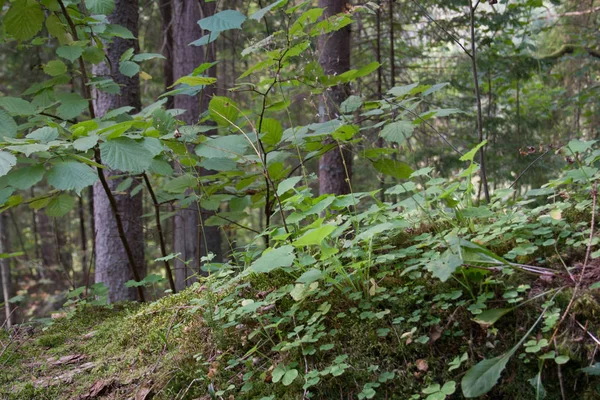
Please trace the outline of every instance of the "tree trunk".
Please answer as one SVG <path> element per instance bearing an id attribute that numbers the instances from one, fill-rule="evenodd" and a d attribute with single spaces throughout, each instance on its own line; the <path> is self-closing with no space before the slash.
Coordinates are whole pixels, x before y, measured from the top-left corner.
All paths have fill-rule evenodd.
<path id="1" fill-rule="evenodd" d="M 167 91 L 174 81 L 173 76 L 173 38 L 172 31 L 173 33 L 172 20 L 172 0 L 159 0 L 159 9 L 161 17 L 161 21 L 162 41 L 161 52 L 165 57 L 163 68 L 165 91 Z M 172 95 L 167 98 L 166 108 L 170 109 L 174 107 L 174 101 Z"/>
<path id="2" fill-rule="evenodd" d="M 173 52 L 173 76 L 174 80 L 189 74 L 202 63 L 214 61 L 214 43 L 202 47 L 188 46 L 191 42 L 200 38 L 203 34 L 197 22 L 203 18 L 214 14 L 215 4 L 196 0 L 173 0 L 172 4 Z M 220 257 L 221 233 L 213 227 L 203 229 L 200 225 L 199 205 L 194 203 L 186 208 L 178 210 L 174 218 L 174 253 L 180 253 L 179 259 L 189 261 L 187 264 L 179 260 L 175 260 L 175 277 L 177 290 L 181 290 L 193 282 L 193 275 L 200 272 L 200 257 L 206 253 L 206 247 Z M 207 87 L 199 96 L 175 95 L 174 104 L 175 108 L 187 110 L 180 118 L 187 124 L 192 125 L 198 122 L 201 110 L 205 110 L 211 97 L 214 93 L 214 89 Z M 215 76 L 215 71 L 214 67 L 208 71 L 209 75 Z"/>
<path id="3" fill-rule="evenodd" d="M 124 283 L 133 278 L 129 266 L 128 258 L 119 236 L 116 222 L 109 201 L 103 188 L 99 182 L 94 185 L 95 255 L 95 282 L 102 282 L 109 287 L 109 302 L 137 299 L 136 288 L 126 288 Z M 138 111 L 141 107 L 139 77 L 128 78 L 118 72 L 119 58 L 128 48 L 134 48 L 136 53 L 139 51 L 138 41 L 116 38 L 107 46 L 107 56 L 111 64 L 103 63 L 96 65 L 93 70 L 95 76 L 110 76 L 122 88 L 119 96 L 94 90 L 94 104 L 96 115 L 100 117 L 110 110 L 125 106 L 132 106 Z M 141 221 L 143 209 L 141 192 L 132 197 L 129 191 L 123 194 L 114 195 L 127 239 L 131 248 L 136 269 L 142 279 L 145 275 L 143 231 Z M 114 12 L 109 17 L 110 22 L 126 27 L 137 37 L 138 33 L 138 1 L 116 0 Z M 108 183 L 112 191 L 120 184 L 121 179 L 109 179 Z M 118 174 L 118 171 L 112 171 L 107 176 Z"/>
<path id="4" fill-rule="evenodd" d="M 348 147 L 342 146 L 333 149 L 322 156 L 319 162 L 319 194 L 331 193 L 341 195 L 350 193 L 350 181 L 352 173 L 352 155 Z M 322 35 L 319 39 L 320 64 L 326 75 L 338 75 L 350 69 L 350 27 L 348 26 L 328 35 Z M 340 104 L 348 97 L 348 89 L 346 85 L 338 85 L 329 89 L 323 94 L 319 106 L 319 113 L 321 122 L 337 118 Z M 319 0 L 319 7 L 324 8 L 323 19 L 346 11 L 347 0 Z"/>

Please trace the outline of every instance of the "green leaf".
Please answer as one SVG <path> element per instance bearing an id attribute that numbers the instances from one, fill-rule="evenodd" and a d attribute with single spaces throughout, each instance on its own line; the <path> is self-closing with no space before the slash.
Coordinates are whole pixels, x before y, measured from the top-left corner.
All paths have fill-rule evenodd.
<path id="1" fill-rule="evenodd" d="M 274 9 L 287 3 L 288 0 L 279 0 L 267 6 L 252 14 L 249 18 L 258 21 L 262 19 L 267 13 Z"/>
<path id="2" fill-rule="evenodd" d="M 38 129 L 37 129 L 27 135 L 26 138 L 31 139 L 37 140 L 43 143 L 47 143 L 52 141 L 59 137 L 59 133 L 57 128 L 49 127 L 43 127 Z"/>
<path id="3" fill-rule="evenodd" d="M 46 214 L 50 217 L 61 217 L 65 215 L 73 208 L 75 204 L 75 200 L 73 197 L 63 193 L 58 196 L 53 198 L 51 202 L 48 205 L 45 210 Z"/>
<path id="4" fill-rule="evenodd" d="M 272 373 L 272 379 L 273 383 L 276 383 L 280 381 L 285 374 L 286 370 L 278 366 L 278 367 L 275 368 Z"/>
<path id="5" fill-rule="evenodd" d="M 165 58 L 162 54 L 154 53 L 141 53 L 133 56 L 132 60 L 136 62 L 141 62 L 153 59 L 165 59 Z"/>
<path id="6" fill-rule="evenodd" d="M 408 179 L 414 171 L 408 164 L 391 159 L 387 159 L 374 160 L 373 165 L 376 170 L 385 175 L 388 175 L 400 179 Z"/>
<path id="7" fill-rule="evenodd" d="M 481 396 L 485 394 L 495 386 L 507 364 L 512 354 L 509 353 L 490 359 L 484 359 L 469 370 L 462 380 L 461 383 L 463 394 L 466 398 L 472 398 Z"/>
<path id="8" fill-rule="evenodd" d="M 224 10 L 212 16 L 199 20 L 198 23 L 202 29 L 207 30 L 213 32 L 220 32 L 232 29 L 241 29 L 241 26 L 246 19 L 244 15 L 239 12 L 235 10 Z"/>
<path id="9" fill-rule="evenodd" d="M 293 242 L 293 245 L 297 247 L 307 246 L 314 245 L 321 245 L 322 241 L 337 229 L 337 225 L 329 224 L 320 227 L 308 230 L 307 232 Z"/>
<path id="10" fill-rule="evenodd" d="M 420 84 L 418 83 L 419 82 L 408 85 L 402 86 L 398 86 L 394 87 L 389 90 L 388 91 L 389 94 L 395 97 L 400 97 L 404 96 L 408 94 Z"/>
<path id="11" fill-rule="evenodd" d="M 115 0 L 85 0 L 86 8 L 91 11 L 93 14 L 97 14 L 108 15 L 112 13 L 114 9 L 115 5 Z"/>
<path id="12" fill-rule="evenodd" d="M 45 73 L 51 76 L 57 76 L 65 74 L 67 72 L 67 68 L 66 66 L 62 61 L 58 60 L 51 60 L 45 65 L 43 69 Z"/>
<path id="13" fill-rule="evenodd" d="M 302 274 L 296 281 L 298 283 L 302 283 L 309 284 L 322 278 L 324 275 L 323 271 L 320 270 L 315 268 L 312 268 Z"/>
<path id="14" fill-rule="evenodd" d="M 226 97 L 222 96 L 213 96 L 209 104 L 209 113 L 211 117 L 218 125 L 225 126 L 229 126 L 234 123 L 237 119 L 239 114 L 239 109 L 237 106 L 237 104 L 230 99 Z"/>
<path id="15" fill-rule="evenodd" d="M 150 165 L 154 156 L 143 144 L 126 137 L 120 137 L 115 139 L 104 142 L 100 145 L 101 156 L 105 164 L 108 165 L 111 169 L 121 171 L 133 173 L 140 173 L 147 169 Z"/>
<path id="16" fill-rule="evenodd" d="M 284 386 L 289 386 L 295 380 L 299 373 L 296 369 L 293 369 L 286 371 L 281 381 Z"/>
<path id="17" fill-rule="evenodd" d="M 12 97 L 0 97 L 0 107 L 4 108 L 8 113 L 15 115 L 20 115 L 27 116 L 35 114 L 35 107 L 25 100 L 20 98 Z"/>
<path id="18" fill-rule="evenodd" d="M 10 146 L 6 147 L 6 149 L 25 154 L 28 158 L 32 153 L 40 152 L 44 152 L 48 150 L 49 146 L 45 144 L 37 143 L 33 143 L 29 144 L 26 144 Z"/>
<path id="19" fill-rule="evenodd" d="M 180 78 L 172 85 L 169 87 L 173 87 L 179 84 L 185 84 L 192 87 L 199 86 L 203 86 L 210 85 L 216 82 L 218 80 L 213 77 L 197 76 L 184 76 Z"/>
<path id="20" fill-rule="evenodd" d="M 198 182 L 197 178 L 189 174 L 185 174 L 169 181 L 163 188 L 166 192 L 171 193 L 183 193 L 189 189 L 194 188 L 198 186 Z"/>
<path id="21" fill-rule="evenodd" d="M 580 369 L 580 371 L 590 375 L 597 376 L 599 376 L 600 374 L 600 363 L 595 363 L 594 365 Z"/>
<path id="22" fill-rule="evenodd" d="M 110 24 L 106 25 L 106 29 L 105 34 L 125 39 L 136 39 L 132 32 L 128 29 L 123 26 L 119 25 Z"/>
<path id="23" fill-rule="evenodd" d="M 447 396 L 448 396 L 454 393 L 456 389 L 456 382 L 454 381 L 448 381 L 450 382 L 446 382 L 441 389 L 441 392 Z"/>
<path id="24" fill-rule="evenodd" d="M 0 176 L 3 176 L 7 174 L 16 163 L 17 161 L 16 157 L 12 154 L 8 152 L 0 150 Z"/>
<path id="25" fill-rule="evenodd" d="M 291 266 L 295 258 L 294 247 L 290 245 L 286 245 L 275 249 L 268 249 L 250 266 L 249 271 L 256 273 L 267 273 L 283 267 L 287 267 Z"/>
<path id="26" fill-rule="evenodd" d="M 205 45 L 213 42 L 220 36 L 220 32 L 212 32 L 206 35 L 205 35 L 189 44 L 191 46 L 197 46 L 195 47 L 203 46 Z"/>
<path id="27" fill-rule="evenodd" d="M 380 133 L 380 136 L 389 142 L 397 143 L 401 145 L 409 138 L 412 136 L 415 126 L 409 121 L 397 121 L 388 124 L 384 126 Z"/>
<path id="28" fill-rule="evenodd" d="M 287 192 L 287 191 L 292 189 L 295 185 L 303 179 L 303 177 L 301 176 L 294 176 L 296 177 L 291 177 L 281 181 L 277 187 L 277 195 L 280 196 Z"/>
<path id="29" fill-rule="evenodd" d="M 85 188 L 95 183 L 98 177 L 95 171 L 85 164 L 75 161 L 62 161 L 55 164 L 47 173 L 47 179 L 49 184 L 59 190 L 74 190 L 78 195 Z"/>
<path id="30" fill-rule="evenodd" d="M 556 364 L 563 365 L 561 364 L 566 364 L 570 359 L 570 357 L 568 356 L 559 356 L 555 358 L 555 359 Z"/>
<path id="31" fill-rule="evenodd" d="M 462 259 L 458 255 L 454 253 L 450 250 L 446 250 L 440 257 L 436 259 L 432 259 L 427 266 L 427 269 L 431 272 L 433 276 L 439 279 L 443 282 L 447 281 L 455 271 L 459 267 L 462 265 Z"/>
<path id="32" fill-rule="evenodd" d="M 528 381 L 533 387 L 534 388 L 536 393 L 535 398 L 535 400 L 541 400 L 545 398 L 547 394 L 545 389 L 542 384 L 541 377 L 541 373 L 538 373 L 538 374 L 529 380 Z"/>
<path id="33" fill-rule="evenodd" d="M 0 110 L 0 137 L 5 137 L 12 138 L 16 137 L 17 133 L 17 125 L 13 118 L 7 113 L 3 110 Z"/>
<path id="34" fill-rule="evenodd" d="M 492 325 L 503 316 L 512 311 L 512 308 L 500 308 L 496 309 L 491 309 L 483 311 L 481 314 L 476 315 L 473 319 L 473 321 L 479 324 L 484 327 L 488 327 Z"/>
<path id="35" fill-rule="evenodd" d="M 56 96 L 61 103 L 61 105 L 57 108 L 57 112 L 58 116 L 64 119 L 68 120 L 76 118 L 88 108 L 88 101 L 82 98 L 79 94 L 73 93 L 62 93 Z"/>
<path id="36" fill-rule="evenodd" d="M 72 62 L 79 58 L 83 53 L 83 48 L 77 45 L 65 45 L 67 46 L 62 46 L 57 49 L 56 52 L 57 55 Z"/>
<path id="37" fill-rule="evenodd" d="M 73 142 L 73 146 L 76 150 L 81 151 L 86 151 L 94 147 L 98 143 L 98 139 L 99 139 L 97 135 L 90 135 L 92 136 L 87 136 L 79 138 Z"/>
<path id="38" fill-rule="evenodd" d="M 42 28 L 45 17 L 43 11 L 37 2 L 23 1 L 24 0 L 13 3 L 3 19 L 4 27 L 7 33 L 18 40 L 27 40 L 33 38 Z"/>
<path id="39" fill-rule="evenodd" d="M 36 184 L 41 181 L 45 173 L 45 168 L 41 165 L 35 165 L 21 168 L 17 170 L 12 171 L 7 175 L 9 185 L 17 189 L 26 190 L 30 188 Z"/>
<path id="40" fill-rule="evenodd" d="M 263 133 L 261 140 L 266 144 L 270 145 L 275 146 L 279 144 L 282 138 L 283 134 L 283 128 L 280 122 L 273 118 L 263 118 L 261 122 L 261 133 Z"/>
<path id="41" fill-rule="evenodd" d="M 237 158 L 244 155 L 249 146 L 249 144 L 246 138 L 240 135 L 230 135 L 228 136 L 222 136 L 214 138 L 211 138 L 198 145 L 195 150 L 196 154 L 201 157 L 212 158 Z"/>
<path id="42" fill-rule="evenodd" d="M 136 75 L 140 71 L 140 67 L 137 63 L 130 61 L 122 61 L 119 65 L 119 71 L 121 74 L 131 78 L 132 77 Z"/>
<path id="43" fill-rule="evenodd" d="M 476 146 L 468 152 L 466 153 L 462 156 L 460 158 L 461 161 L 468 161 L 473 162 L 475 156 L 478 150 L 482 147 L 487 143 L 487 140 L 484 140 L 481 142 Z"/>
<path id="44" fill-rule="evenodd" d="M 348 114 L 352 113 L 358 109 L 363 105 L 362 100 L 360 96 L 352 95 L 351 94 L 340 106 L 341 113 Z"/>

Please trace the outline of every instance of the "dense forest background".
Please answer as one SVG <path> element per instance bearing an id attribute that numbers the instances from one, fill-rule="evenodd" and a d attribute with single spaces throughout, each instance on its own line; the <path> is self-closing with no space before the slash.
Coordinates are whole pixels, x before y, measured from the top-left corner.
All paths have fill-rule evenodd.
<path id="1" fill-rule="evenodd" d="M 147 0 L 16 0 L 2 3 L 0 89 L 0 235 L 3 326 L 52 322 L 86 306 L 106 306 L 123 301 L 150 302 L 210 283 L 213 275 L 248 276 L 243 271 L 270 273 L 281 268 L 307 287 L 291 296 L 303 299 L 313 283 L 325 278 L 315 265 L 373 296 L 386 278 L 365 272 L 363 266 L 407 259 L 402 277 L 448 279 L 471 294 L 474 316 L 483 311 L 488 286 L 501 283 L 507 292 L 524 284 L 503 276 L 497 283 L 472 277 L 467 267 L 494 260 L 534 274 L 558 276 L 551 263 L 565 267 L 575 293 L 596 278 L 583 274 L 595 254 L 596 142 L 600 133 L 599 36 L 600 6 L 595 1 L 487 0 L 273 1 Z M 554 320 L 546 345 L 551 345 L 572 306 L 568 299 Z M 490 231 L 515 206 L 535 210 Z M 454 393 L 454 386 L 429 386 L 428 399 L 442 399 Z M 534 225 L 542 208 L 550 213 L 552 228 Z M 293 382 L 299 372 L 289 363 L 279 378 Z M 405 243 L 411 251 L 385 259 L 385 254 Z M 463 382 L 463 394 L 469 398 L 482 391 Z M 376 386 L 364 387 L 359 398 L 373 398 Z M 542 291 L 553 299 L 559 293 L 530 285 L 526 290 Z M 464 258 L 467 247 L 488 261 Z M 407 238 L 406 234 L 432 247 L 429 253 Z M 474 249 L 474 244 L 494 247 L 494 254 Z M 423 252 L 436 267 L 412 257 Z M 491 326 L 504 312 L 482 319 Z M 511 229 L 534 233 L 511 235 Z M 570 263 L 582 274 L 574 278 Z M 453 247 L 459 248 L 460 259 L 454 258 Z M 327 282 L 338 290 L 344 284 Z M 562 380 L 558 394 L 565 396 Z"/>

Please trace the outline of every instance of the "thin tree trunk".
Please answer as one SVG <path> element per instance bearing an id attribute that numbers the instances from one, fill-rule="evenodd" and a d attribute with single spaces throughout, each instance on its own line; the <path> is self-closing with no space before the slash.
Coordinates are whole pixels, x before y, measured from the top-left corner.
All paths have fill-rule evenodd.
<path id="1" fill-rule="evenodd" d="M 13 297 L 10 272 L 10 260 L 5 258 L 0 260 L 0 274 L 2 285 L 2 291 L 4 304 L 6 327 L 10 328 L 14 322 L 13 307 L 11 303 L 8 300 Z M 2 213 L 0 216 L 0 253 L 9 253 L 8 244 L 8 222 L 6 213 Z"/>
<path id="2" fill-rule="evenodd" d="M 114 194 L 117 209 L 122 221 L 123 228 L 135 265 L 130 266 L 128 254 L 119 235 L 117 223 L 110 202 L 102 185 L 99 181 L 94 187 L 95 253 L 95 281 L 105 283 L 109 288 L 109 302 L 125 300 L 133 300 L 137 299 L 136 288 L 126 288 L 124 283 L 134 278 L 131 268 L 135 269 L 141 279 L 147 274 L 144 259 L 144 244 L 141 220 L 143 209 L 141 192 L 132 197 L 129 191 L 123 194 Z M 110 64 L 102 63 L 95 66 L 93 70 L 95 76 L 111 76 L 121 88 L 120 96 L 94 90 L 94 108 L 97 116 L 101 117 L 109 110 L 124 106 L 132 106 L 138 111 L 141 107 L 139 77 L 128 78 L 118 72 L 119 58 L 128 48 L 134 48 L 135 52 L 139 51 L 138 41 L 116 38 L 108 45 L 107 54 Z M 108 17 L 111 22 L 128 28 L 134 36 L 138 37 L 138 2 L 129 0 L 116 0 L 114 12 Z M 108 179 L 108 186 L 113 192 L 120 181 L 120 179 Z M 108 176 L 118 174 L 118 171 L 112 171 Z"/>
<path id="3" fill-rule="evenodd" d="M 350 182 L 352 174 L 352 154 L 346 146 L 335 148 L 323 155 L 319 161 L 319 190 L 320 194 L 330 193 L 335 194 L 345 194 L 350 193 Z M 326 75 L 338 75 L 350 69 L 350 28 L 347 26 L 328 35 L 322 35 L 319 39 L 319 62 Z M 338 85 L 327 90 L 321 98 L 319 106 L 319 115 L 322 122 L 337 118 L 339 106 L 348 96 L 348 88 L 344 85 Z M 319 0 L 319 7 L 324 8 L 323 19 L 346 11 L 347 1 L 343 0 Z M 330 139 L 328 143 L 334 143 Z"/>
<path id="4" fill-rule="evenodd" d="M 172 0 L 159 0 L 159 9 L 161 17 L 162 40 L 161 52 L 165 57 L 163 67 L 163 71 L 165 86 L 165 91 L 174 83 L 173 74 L 173 38 L 172 31 L 173 33 L 172 20 Z M 170 109 L 174 107 L 174 100 L 172 96 L 168 96 L 167 99 L 166 108 Z"/>

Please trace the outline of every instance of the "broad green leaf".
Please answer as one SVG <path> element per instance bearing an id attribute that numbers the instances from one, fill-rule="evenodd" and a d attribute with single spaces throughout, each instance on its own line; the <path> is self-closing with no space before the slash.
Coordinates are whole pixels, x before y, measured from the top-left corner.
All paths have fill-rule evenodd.
<path id="1" fill-rule="evenodd" d="M 228 136 L 222 136 L 209 139 L 197 146 L 195 150 L 196 154 L 201 157 L 212 158 L 237 158 L 246 154 L 249 144 L 246 138 L 240 135 L 230 135 Z"/>
<path id="2" fill-rule="evenodd" d="M 17 161 L 16 157 L 12 154 L 8 152 L 0 150 L 0 176 L 3 176 L 7 174 L 16 163 Z"/>
<path id="3" fill-rule="evenodd" d="M 329 224 L 320 227 L 309 230 L 300 237 L 293 242 L 293 245 L 297 247 L 307 246 L 314 245 L 321 245 L 322 241 L 330 235 L 334 231 L 337 229 L 337 225 Z"/>
<path id="4" fill-rule="evenodd" d="M 481 396 L 487 393 L 494 386 L 495 386 L 507 364 L 510 359 L 510 353 L 509 353 L 490 359 L 484 359 L 469 370 L 462 380 L 461 383 L 463 394 L 466 398 L 472 398 Z"/>
<path id="5" fill-rule="evenodd" d="M 280 196 L 287 192 L 287 191 L 292 189 L 295 185 L 303 179 L 303 177 L 301 176 L 294 176 L 296 177 L 291 177 L 281 181 L 277 187 L 277 195 Z"/>
<path id="6" fill-rule="evenodd" d="M 398 161 L 391 159 L 387 158 L 374 161 L 373 164 L 376 170 L 385 175 L 388 175 L 400 179 L 408 179 L 414 171 L 408 164 Z"/>
<path id="7" fill-rule="evenodd" d="M 132 77 L 136 75 L 140 71 L 140 67 L 137 63 L 130 61 L 122 61 L 119 65 L 119 71 L 121 74 L 131 78 Z"/>
<path id="8" fill-rule="evenodd" d="M 135 62 L 141 62 L 153 59 L 165 59 L 165 58 L 162 54 L 154 53 L 141 53 L 133 56 L 132 60 Z"/>
<path id="9" fill-rule="evenodd" d="M 312 268 L 302 274 L 296 281 L 298 283 L 302 283 L 309 284 L 315 281 L 320 279 L 324 276 L 324 272 L 318 269 L 314 268 Z"/>
<path id="10" fill-rule="evenodd" d="M 397 121 L 388 124 L 384 126 L 380 133 L 380 136 L 389 142 L 396 143 L 401 145 L 408 139 L 412 136 L 415 126 L 409 121 Z"/>
<path id="11" fill-rule="evenodd" d="M 598 363 L 593 364 L 595 365 L 590 366 L 580 369 L 580 371 L 585 373 L 589 375 L 595 376 L 599 376 L 600 374 L 600 362 Z"/>
<path id="12" fill-rule="evenodd" d="M 239 114 L 239 110 L 237 104 L 230 99 L 226 97 L 220 96 L 214 96 L 209 103 L 209 113 L 212 119 L 218 124 L 222 126 L 229 126 L 236 122 Z"/>
<path id="13" fill-rule="evenodd" d="M 179 84 L 185 84 L 192 87 L 197 86 L 202 86 L 209 85 L 214 83 L 218 80 L 214 77 L 194 76 L 185 76 L 178 79 L 174 84 L 169 87 L 175 86 Z"/>
<path id="14" fill-rule="evenodd" d="M 100 146 L 101 155 L 104 163 L 114 170 L 135 173 L 140 173 L 147 169 L 150 165 L 154 156 L 143 144 L 127 137 L 119 137 L 119 138 L 103 142 Z"/>
<path id="15" fill-rule="evenodd" d="M 578 139 L 572 139 L 567 145 L 568 148 L 574 153 L 584 153 L 588 150 L 592 148 L 592 146 L 598 141 L 596 140 L 586 141 L 582 141 Z"/>
<path id="16" fill-rule="evenodd" d="M 115 5 L 115 0 L 85 0 L 85 5 L 93 14 L 97 14 L 108 15 L 112 13 L 114 9 Z"/>
<path id="17" fill-rule="evenodd" d="M 37 129 L 27 135 L 26 138 L 31 139 L 37 140 L 43 143 L 47 143 L 52 141 L 59 137 L 59 133 L 57 128 L 49 127 L 43 127 L 38 129 Z"/>
<path id="18" fill-rule="evenodd" d="M 97 135 L 90 135 L 92 136 L 87 136 L 79 138 L 73 142 L 73 146 L 76 150 L 81 151 L 86 151 L 94 147 L 98 143 L 98 139 L 99 139 Z"/>
<path id="19" fill-rule="evenodd" d="M 358 109 L 363 105 L 362 100 L 360 96 L 352 95 L 351 95 L 340 105 L 340 109 L 342 113 L 348 114 L 352 113 Z"/>
<path id="20" fill-rule="evenodd" d="M 276 383 L 280 381 L 285 374 L 286 370 L 278 366 L 278 367 L 275 368 L 272 373 L 272 379 L 273 383 Z"/>
<path id="21" fill-rule="evenodd" d="M 57 49 L 56 52 L 57 55 L 72 62 L 78 59 L 83 53 L 83 48 L 78 45 L 65 45 L 67 46 L 62 46 Z"/>
<path id="22" fill-rule="evenodd" d="M 389 90 L 388 91 L 389 94 L 395 97 L 400 97 L 404 96 L 408 94 L 420 84 L 418 83 L 419 82 L 408 85 L 402 86 L 398 86 L 394 87 Z"/>
<path id="23" fill-rule="evenodd" d="M 206 35 L 205 35 L 189 44 L 191 46 L 197 46 L 195 47 L 203 46 L 205 45 L 213 42 L 220 36 L 220 32 L 212 32 Z"/>
<path id="24" fill-rule="evenodd" d="M 53 165 L 53 167 L 47 172 L 47 179 L 49 184 L 59 190 L 73 190 L 78 194 L 85 188 L 95 183 L 98 178 L 96 172 L 90 167 L 82 163 L 75 161 L 62 161 Z"/>
<path id="25" fill-rule="evenodd" d="M 173 173 L 173 169 L 169 163 L 159 158 L 154 158 L 148 170 L 148 171 L 154 174 L 165 176 L 171 176 Z"/>
<path id="26" fill-rule="evenodd" d="M 5 137 L 12 138 L 16 137 L 17 133 L 17 125 L 13 118 L 9 114 L 3 110 L 0 110 L 0 138 Z"/>
<path id="27" fill-rule="evenodd" d="M 266 251 L 250 266 L 249 271 L 257 273 L 267 273 L 283 267 L 287 267 L 291 266 L 295 258 L 294 246 L 286 245 L 278 248 Z"/>
<path id="28" fill-rule="evenodd" d="M 73 93 L 61 93 L 56 96 L 61 103 L 61 105 L 57 108 L 57 112 L 58 116 L 64 119 L 68 120 L 76 118 L 88 108 L 88 101 L 82 98 L 79 94 Z"/>
<path id="29" fill-rule="evenodd" d="M 112 24 L 108 24 L 107 26 L 106 24 L 106 29 L 105 34 L 108 34 L 117 37 L 125 39 L 136 39 L 132 32 L 124 26 Z"/>
<path id="30" fill-rule="evenodd" d="M 483 311 L 481 314 L 476 315 L 473 319 L 473 321 L 479 324 L 483 327 L 486 328 L 492 325 L 503 316 L 512 311 L 512 308 L 500 308 L 496 309 L 491 309 Z"/>
<path id="31" fill-rule="evenodd" d="M 17 189 L 26 190 L 30 188 L 41 181 L 45 173 L 45 168 L 41 165 L 37 165 L 20 168 L 20 169 L 11 171 L 7 176 L 9 185 Z"/>
<path id="32" fill-rule="evenodd" d="M 51 60 L 45 65 L 43 69 L 45 73 L 51 76 L 57 76 L 65 74 L 67 72 L 67 68 L 66 66 L 62 61 L 58 60 Z"/>
<path id="33" fill-rule="evenodd" d="M 49 146 L 45 144 L 37 143 L 33 143 L 29 144 L 26 144 L 10 146 L 6 147 L 6 149 L 25 154 L 28 158 L 32 153 L 40 152 L 44 152 L 48 150 Z"/>
<path id="34" fill-rule="evenodd" d="M 208 170 L 217 171 L 234 171 L 238 169 L 237 164 L 235 161 L 229 158 L 205 158 L 199 162 L 199 166 Z"/>
<path id="35" fill-rule="evenodd" d="M 267 6 L 252 14 L 249 18 L 257 21 L 261 20 L 264 16 L 272 10 L 278 8 L 276 7 L 284 5 L 286 4 L 288 0 L 279 0 Z"/>
<path id="36" fill-rule="evenodd" d="M 212 16 L 199 20 L 198 23 L 202 29 L 207 30 L 213 32 L 220 32 L 232 29 L 241 29 L 241 26 L 246 19 L 244 15 L 239 12 L 235 10 L 224 10 Z"/>
<path id="37" fill-rule="evenodd" d="M 288 386 L 293 383 L 293 382 L 299 374 L 297 370 L 296 369 L 292 369 L 287 371 L 286 372 L 282 378 L 282 383 L 284 386 Z"/>
<path id="38" fill-rule="evenodd" d="M 488 140 L 484 140 L 481 142 L 476 146 L 468 152 L 466 153 L 462 156 L 460 158 L 461 161 L 468 161 L 473 162 L 475 156 L 479 149 L 486 145 L 487 141 Z"/>
<path id="39" fill-rule="evenodd" d="M 73 197 L 63 193 L 58 196 L 53 198 L 45 209 L 45 213 L 50 217 L 61 217 L 65 215 L 73 208 L 75 204 L 75 200 Z"/>
<path id="40" fill-rule="evenodd" d="M 283 135 L 283 128 L 280 122 L 273 118 L 263 118 L 261 122 L 260 133 L 263 134 L 261 138 L 262 142 L 266 144 L 275 146 L 279 144 Z"/>
<path id="41" fill-rule="evenodd" d="M 163 190 L 169 193 L 185 193 L 188 189 L 198 187 L 198 179 L 190 174 L 185 174 L 169 181 L 164 187 Z"/>
<path id="42" fill-rule="evenodd" d="M 27 116 L 35 114 L 35 108 L 32 104 L 27 101 L 20 98 L 12 97 L 0 97 L 0 107 L 4 108 L 8 113 L 15 115 L 20 115 Z"/>
<path id="43" fill-rule="evenodd" d="M 545 389 L 542 384 L 541 377 L 541 373 L 538 373 L 538 374 L 529 380 L 528 381 L 533 387 L 535 391 L 536 395 L 535 396 L 535 400 L 543 400 L 546 396 L 547 394 Z"/>
<path id="44" fill-rule="evenodd" d="M 443 282 L 447 281 L 456 270 L 456 269 L 462 265 L 462 259 L 458 255 L 454 253 L 449 249 L 444 252 L 439 258 L 432 259 L 426 267 L 432 274 L 435 277 L 439 279 Z"/>
<path id="45" fill-rule="evenodd" d="M 14 3 L 12 5 L 4 17 L 3 22 L 4 27 L 7 33 L 18 40 L 28 40 L 34 37 L 42 28 L 45 17 L 40 5 L 36 2 L 25 1 L 21 0 Z"/>

